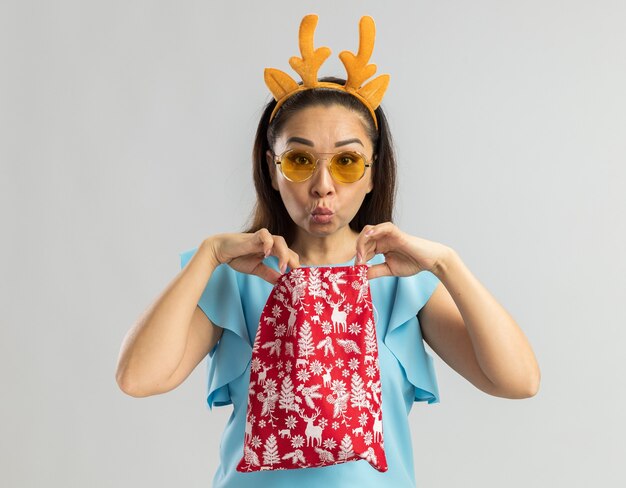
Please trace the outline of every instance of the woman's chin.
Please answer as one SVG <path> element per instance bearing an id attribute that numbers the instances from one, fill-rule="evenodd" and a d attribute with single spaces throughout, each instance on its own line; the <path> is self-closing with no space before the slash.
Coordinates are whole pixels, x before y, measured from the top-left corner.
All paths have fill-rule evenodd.
<path id="1" fill-rule="evenodd" d="M 323 237 L 332 234 L 336 231 L 336 226 L 329 224 L 318 224 L 311 222 L 303 228 L 312 236 L 319 237 Z"/>

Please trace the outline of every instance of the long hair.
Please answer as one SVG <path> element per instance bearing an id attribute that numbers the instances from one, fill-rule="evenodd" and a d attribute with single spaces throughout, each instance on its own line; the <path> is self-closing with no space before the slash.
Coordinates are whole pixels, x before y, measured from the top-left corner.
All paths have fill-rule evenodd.
<path id="1" fill-rule="evenodd" d="M 255 205 L 242 232 L 253 233 L 265 227 L 273 235 L 281 235 L 290 247 L 295 237 L 295 224 L 284 206 L 280 193 L 272 187 L 270 175 L 266 160 L 266 150 L 271 150 L 285 123 L 293 114 L 307 107 L 341 105 L 360 114 L 365 122 L 377 159 L 371 167 L 372 173 L 373 189 L 366 195 L 360 208 L 348 226 L 359 233 L 365 225 L 374 225 L 384 222 L 393 222 L 394 203 L 396 196 L 396 174 L 397 170 L 392 138 L 384 112 L 380 105 L 375 111 L 378 124 L 378 131 L 367 108 L 355 97 L 346 92 L 330 88 L 313 88 L 296 93 L 288 98 L 279 109 L 269 124 L 269 118 L 277 102 L 273 98 L 265 107 L 257 128 L 253 149 L 253 175 L 257 198 Z M 344 84 L 346 80 L 336 77 L 325 77 L 318 80 Z"/>

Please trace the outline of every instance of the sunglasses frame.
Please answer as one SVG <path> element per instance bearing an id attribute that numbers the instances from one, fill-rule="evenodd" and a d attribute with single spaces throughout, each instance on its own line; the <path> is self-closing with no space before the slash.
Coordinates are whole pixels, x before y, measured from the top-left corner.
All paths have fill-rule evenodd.
<path id="1" fill-rule="evenodd" d="M 357 180 L 350 182 L 345 182 L 337 180 L 333 175 L 332 171 L 330 172 L 333 179 L 343 184 L 349 184 L 358 182 L 363 178 L 366 172 L 366 168 L 371 167 L 374 162 L 377 158 L 376 154 L 368 163 L 366 155 L 358 151 L 348 150 L 334 152 L 330 153 L 324 152 L 316 152 L 314 155 L 311 151 L 291 148 L 286 150 L 278 155 L 274 154 L 274 163 L 280 167 L 281 174 L 289 181 L 296 183 L 301 183 L 306 181 L 312 177 L 318 166 L 318 161 L 325 159 L 332 159 L 337 155 L 348 152 L 349 153 L 354 153 L 360 155 L 365 162 L 363 173 Z M 310 156 L 311 156 L 314 161 L 314 165 L 313 170 L 309 176 L 302 180 L 291 180 L 283 171 L 281 161 L 284 155 L 292 151 L 297 151 L 305 153 Z M 332 158 L 319 158 L 318 155 L 332 155 Z"/>

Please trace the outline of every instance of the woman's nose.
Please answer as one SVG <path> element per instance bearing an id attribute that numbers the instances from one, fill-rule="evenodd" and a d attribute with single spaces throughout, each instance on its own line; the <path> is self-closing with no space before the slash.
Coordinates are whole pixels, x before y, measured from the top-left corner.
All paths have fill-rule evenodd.
<path id="1" fill-rule="evenodd" d="M 319 159 L 315 170 L 311 178 L 312 191 L 313 191 L 321 195 L 324 195 L 333 190 L 334 186 L 334 180 L 329 169 L 330 164 L 328 159 Z"/>

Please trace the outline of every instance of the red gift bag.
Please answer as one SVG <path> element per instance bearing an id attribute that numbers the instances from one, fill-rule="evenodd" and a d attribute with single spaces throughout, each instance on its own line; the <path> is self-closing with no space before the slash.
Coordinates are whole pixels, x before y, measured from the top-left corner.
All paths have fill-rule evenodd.
<path id="1" fill-rule="evenodd" d="M 239 472 L 320 467 L 364 459 L 380 472 L 388 471 L 384 448 L 382 422 L 382 401 L 376 330 L 366 264 L 351 266 L 294 268 L 280 277 L 272 290 L 263 310 L 253 346 L 245 433 L 243 441 L 243 455 L 237 466 Z"/>

